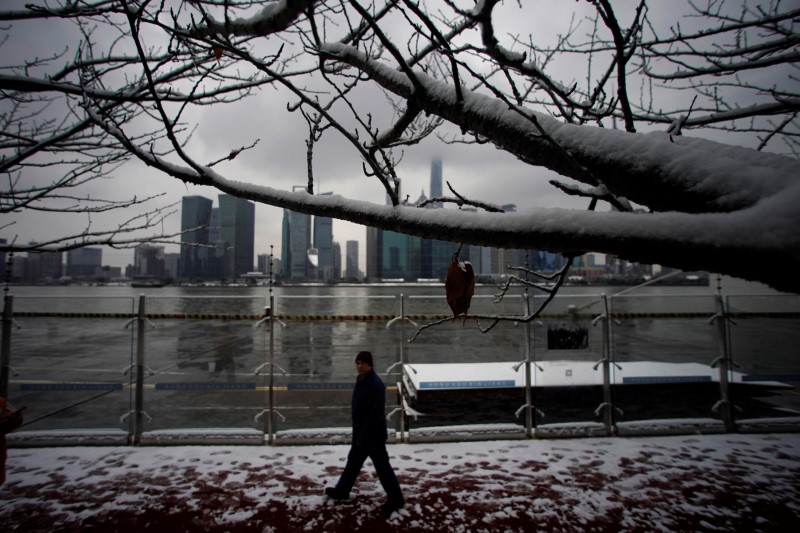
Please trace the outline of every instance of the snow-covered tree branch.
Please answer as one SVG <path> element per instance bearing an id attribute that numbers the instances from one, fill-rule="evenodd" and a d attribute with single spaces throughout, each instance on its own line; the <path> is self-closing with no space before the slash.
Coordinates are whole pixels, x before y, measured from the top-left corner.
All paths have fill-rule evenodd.
<path id="1" fill-rule="evenodd" d="M 257 202 L 429 238 L 507 248 L 534 248 L 569 254 L 600 251 L 634 261 L 727 274 L 763 282 L 782 290 L 800 292 L 800 208 L 798 59 L 800 54 L 799 12 L 776 2 L 753 7 L 749 2 L 665 3 L 569 2 L 573 14 L 553 40 L 545 42 L 535 22 L 548 19 L 549 2 L 433 1 L 194 0 L 188 1 L 29 1 L 0 11 L 0 25 L 47 24 L 76 35 L 71 53 L 56 45 L 49 58 L 4 55 L 0 76 L 5 124 L 2 142 L 3 206 L 9 212 L 34 206 L 25 196 L 65 197 L 74 182 L 60 176 L 113 175 L 108 165 L 142 163 L 166 179 L 207 186 Z M 551 181 L 565 194 L 585 196 L 607 206 L 593 210 L 541 207 L 513 213 L 417 208 L 405 204 L 399 186 L 406 173 L 404 155 L 437 140 L 490 143 L 508 158 L 548 172 Z M 231 162 L 243 145 L 252 154 L 294 130 L 265 127 L 259 112 L 250 113 L 252 137 L 228 141 L 222 134 L 212 152 L 192 136 L 210 107 L 245 106 L 254 111 L 271 99 L 282 99 L 284 115 L 303 124 L 293 141 L 307 148 L 302 156 L 304 192 L 294 192 L 265 171 L 244 172 Z M 356 161 L 375 198 L 390 197 L 391 207 L 343 195 L 317 196 L 316 152 L 333 145 L 340 158 Z M 29 153 L 59 163 L 63 173 L 47 185 L 29 182 L 41 166 Z M 449 179 L 458 193 L 479 203 L 480 198 L 455 176 Z M 489 178 L 502 191 L 504 175 Z M 518 190 L 509 201 L 521 203 Z"/>

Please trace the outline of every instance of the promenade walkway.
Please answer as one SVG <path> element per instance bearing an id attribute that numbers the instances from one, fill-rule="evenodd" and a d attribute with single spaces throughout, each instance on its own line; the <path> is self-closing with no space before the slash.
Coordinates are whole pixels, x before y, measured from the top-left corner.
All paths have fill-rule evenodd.
<path id="1" fill-rule="evenodd" d="M 225 447 L 221 446 L 17 448 L 9 450 L 7 483 L 0 487 L 0 531 L 7 532 L 126 532 L 159 531 L 179 532 L 414 531 L 642 531 L 800 531 L 800 434 L 726 435 L 477 442 L 391 445 L 389 450 L 407 496 L 407 508 L 387 518 L 375 509 L 383 500 L 382 491 L 368 461 L 351 501 L 336 504 L 322 497 L 324 487 L 334 484 L 347 454 L 348 446 Z"/>

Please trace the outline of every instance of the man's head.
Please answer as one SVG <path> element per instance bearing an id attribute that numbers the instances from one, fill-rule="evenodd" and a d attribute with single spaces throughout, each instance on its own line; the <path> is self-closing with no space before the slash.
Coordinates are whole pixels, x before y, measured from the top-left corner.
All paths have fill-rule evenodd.
<path id="1" fill-rule="evenodd" d="M 355 364 L 356 362 L 356 368 L 359 375 L 363 375 L 368 373 L 372 370 L 374 365 L 373 361 L 373 357 L 370 351 L 362 351 L 357 354 Z"/>

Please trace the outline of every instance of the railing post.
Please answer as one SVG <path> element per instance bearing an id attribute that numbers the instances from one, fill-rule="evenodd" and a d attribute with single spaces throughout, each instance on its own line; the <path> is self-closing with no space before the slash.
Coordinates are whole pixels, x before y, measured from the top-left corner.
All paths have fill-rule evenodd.
<path id="1" fill-rule="evenodd" d="M 273 425 L 274 419 L 274 334 L 274 315 L 275 311 L 274 304 L 274 297 L 272 293 L 271 282 L 270 277 L 270 309 L 272 314 L 269 321 L 269 370 L 268 403 L 267 433 L 268 439 L 268 443 L 271 447 L 274 443 L 274 429 Z"/>
<path id="2" fill-rule="evenodd" d="M 285 420 L 283 416 L 274 407 L 274 372 L 275 368 L 274 353 L 274 323 L 276 320 L 285 328 L 286 324 L 276 317 L 275 297 L 273 291 L 273 259 L 272 246 L 270 246 L 269 277 L 269 289 L 268 304 L 265 308 L 264 313 L 264 317 L 256 324 L 256 328 L 267 320 L 269 327 L 268 331 L 269 339 L 268 353 L 265 357 L 265 362 L 253 371 L 257 377 L 265 366 L 269 366 L 269 379 L 266 399 L 268 404 L 266 408 L 261 410 L 255 417 L 255 422 L 259 422 L 265 413 L 267 417 L 264 431 L 267 437 L 267 444 L 272 446 L 276 438 L 276 431 L 274 423 L 274 415 L 278 414 L 281 418 Z"/>
<path id="3" fill-rule="evenodd" d="M 526 355 L 525 364 L 525 429 L 526 437 L 533 438 L 533 394 L 531 364 L 531 344 L 532 340 L 530 326 L 530 321 L 525 323 L 525 330 L 526 346 L 525 351 Z M 530 302 L 527 287 L 524 291 L 525 309 L 525 316 L 530 316 Z"/>
<path id="4" fill-rule="evenodd" d="M 716 313 L 712 319 L 716 321 L 719 351 L 719 355 L 712 365 L 719 367 L 720 401 L 713 407 L 719 411 L 727 432 L 736 432 L 736 427 L 730 395 L 729 382 L 729 374 L 731 370 L 732 362 L 728 342 L 728 319 L 724 302 L 721 295 L 716 295 Z"/>
<path id="5" fill-rule="evenodd" d="M 11 334 L 13 322 L 13 295 L 5 293 L 4 300 L 4 306 L 2 324 L 2 345 L 0 349 L 0 396 L 8 399 L 8 387 L 11 367 L 10 369 Z"/>
<path id="6" fill-rule="evenodd" d="M 144 380 L 145 358 L 144 348 L 145 342 L 145 324 L 146 320 L 145 307 L 145 295 L 141 294 L 139 298 L 138 311 L 136 323 L 137 335 L 135 373 L 134 414 L 133 421 L 133 437 L 132 442 L 134 446 L 138 446 L 141 442 L 141 437 L 143 432 L 144 402 Z"/>
<path id="7" fill-rule="evenodd" d="M 400 292 L 401 317 L 400 340 L 399 353 L 398 355 L 399 359 L 398 364 L 400 377 L 399 381 L 397 403 L 397 407 L 399 410 L 399 429 L 402 441 L 404 439 L 406 424 L 406 416 L 405 411 L 403 408 L 403 388 L 402 384 L 404 373 L 404 345 L 406 341 L 405 328 L 404 294 Z"/>
<path id="8" fill-rule="evenodd" d="M 386 327 L 388 329 L 392 327 L 398 321 L 401 323 L 399 336 L 400 338 L 399 343 L 398 359 L 386 369 L 385 374 L 388 377 L 395 369 L 399 369 L 400 378 L 398 382 L 397 406 L 387 415 L 387 420 L 399 412 L 399 429 L 402 441 L 407 442 L 410 440 L 410 434 L 406 437 L 406 433 L 408 425 L 406 412 L 404 406 L 404 399 L 403 382 L 405 359 L 404 355 L 406 338 L 405 329 L 405 321 L 410 322 L 416 326 L 414 322 L 405 315 L 405 296 L 401 292 L 399 296 L 400 304 L 400 313 L 387 322 Z"/>
<path id="9" fill-rule="evenodd" d="M 605 407 L 604 414 L 604 424 L 609 434 L 615 434 L 615 421 L 613 400 L 611 389 L 611 371 L 610 326 L 611 319 L 607 295 L 603 294 L 603 300 L 605 313 L 602 322 L 602 341 L 603 357 L 602 361 L 603 383 L 603 402 Z"/>

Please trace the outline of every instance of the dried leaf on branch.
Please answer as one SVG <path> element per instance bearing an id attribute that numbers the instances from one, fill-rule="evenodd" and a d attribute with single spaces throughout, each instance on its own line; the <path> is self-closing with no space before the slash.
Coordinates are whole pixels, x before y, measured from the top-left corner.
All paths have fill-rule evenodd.
<path id="1" fill-rule="evenodd" d="M 475 283 L 475 278 L 472 266 L 469 261 L 459 261 L 458 255 L 455 254 L 449 267 L 445 285 L 447 302 L 454 314 L 454 318 L 460 315 L 466 315 L 471 303 L 471 299 L 474 293 Z"/>

